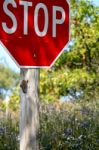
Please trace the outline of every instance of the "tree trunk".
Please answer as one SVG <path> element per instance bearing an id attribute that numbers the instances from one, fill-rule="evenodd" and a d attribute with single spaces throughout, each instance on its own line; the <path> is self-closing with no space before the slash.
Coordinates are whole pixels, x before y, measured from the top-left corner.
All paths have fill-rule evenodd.
<path id="1" fill-rule="evenodd" d="M 37 69 L 21 69 L 21 85 L 20 83 L 21 89 L 21 109 L 20 126 L 20 150 L 39 150 L 38 138 L 39 126 L 39 95 L 38 97 L 39 89 L 39 70 Z"/>

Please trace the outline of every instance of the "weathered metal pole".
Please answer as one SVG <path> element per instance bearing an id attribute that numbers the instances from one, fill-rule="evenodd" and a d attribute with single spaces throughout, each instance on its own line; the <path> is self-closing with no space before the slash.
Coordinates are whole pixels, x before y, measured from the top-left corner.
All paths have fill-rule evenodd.
<path id="1" fill-rule="evenodd" d="M 39 126 L 39 73 L 39 69 L 21 69 L 21 84 L 20 82 L 21 90 L 21 94 L 20 92 L 21 98 L 21 109 L 20 126 L 20 150 L 39 150 L 38 138 Z"/>

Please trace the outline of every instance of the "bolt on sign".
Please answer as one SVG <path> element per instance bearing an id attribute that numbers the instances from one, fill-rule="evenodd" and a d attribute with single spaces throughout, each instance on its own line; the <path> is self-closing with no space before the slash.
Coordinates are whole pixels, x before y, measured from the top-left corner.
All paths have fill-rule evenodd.
<path id="1" fill-rule="evenodd" d="M 0 0 L 0 42 L 5 48 L 11 56 L 20 67 L 35 68 L 50 67 L 54 64 L 55 60 L 59 57 L 62 52 L 64 47 L 68 44 L 69 40 L 69 14 L 70 12 L 69 7 L 69 3 L 65 0 Z"/>

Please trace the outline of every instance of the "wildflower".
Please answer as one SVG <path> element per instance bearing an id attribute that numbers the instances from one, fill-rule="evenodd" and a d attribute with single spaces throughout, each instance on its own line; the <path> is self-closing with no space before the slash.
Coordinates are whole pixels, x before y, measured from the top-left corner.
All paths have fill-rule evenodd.
<path id="1" fill-rule="evenodd" d="M 0 134 L 4 134 L 5 133 L 5 129 L 4 128 L 0 128 Z"/>
<path id="2" fill-rule="evenodd" d="M 76 139 L 77 143 L 80 143 L 82 141 L 83 137 L 83 135 L 81 135 Z"/>
<path id="3" fill-rule="evenodd" d="M 81 109 L 82 115 L 89 115 L 90 114 L 90 110 L 86 108 L 83 108 Z"/>
<path id="4" fill-rule="evenodd" d="M 81 127 L 84 128 L 88 128 L 90 124 L 89 121 L 85 121 L 81 123 Z"/>
<path id="5" fill-rule="evenodd" d="M 67 136 L 71 136 L 73 132 L 74 131 L 70 128 L 68 128 L 64 130 L 64 134 Z"/>
<path id="6" fill-rule="evenodd" d="M 17 136 L 17 141 L 20 141 L 20 135 Z"/>

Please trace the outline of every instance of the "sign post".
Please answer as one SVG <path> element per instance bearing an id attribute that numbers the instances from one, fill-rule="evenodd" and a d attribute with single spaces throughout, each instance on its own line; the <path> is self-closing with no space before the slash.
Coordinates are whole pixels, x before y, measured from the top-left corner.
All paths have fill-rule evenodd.
<path id="1" fill-rule="evenodd" d="M 20 82 L 21 90 L 21 108 L 20 131 L 20 150 L 39 150 L 38 142 L 37 137 L 38 139 L 39 119 L 39 96 L 38 92 L 39 86 L 39 70 L 36 68 L 50 68 L 61 54 L 66 46 L 69 42 L 70 35 L 69 32 L 69 26 L 70 22 L 69 18 L 70 12 L 68 0 L 39 0 L 41 1 L 35 0 L 0 0 L 0 43 L 20 68 L 21 70 L 21 84 Z M 27 69 L 29 68 L 35 68 L 33 69 Z"/>
<path id="2" fill-rule="evenodd" d="M 38 138 L 39 126 L 39 69 L 21 69 L 21 84 L 20 82 L 21 90 L 21 109 L 20 126 L 20 150 L 39 150 Z"/>

